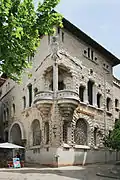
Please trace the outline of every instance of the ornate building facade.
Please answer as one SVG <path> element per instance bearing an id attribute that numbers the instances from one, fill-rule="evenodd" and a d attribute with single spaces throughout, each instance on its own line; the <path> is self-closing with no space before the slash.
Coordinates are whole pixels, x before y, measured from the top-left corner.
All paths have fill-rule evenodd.
<path id="1" fill-rule="evenodd" d="M 33 58 L 31 57 L 27 60 L 32 61 L 33 65 L 32 69 L 27 69 L 25 74 L 23 74 L 23 80 L 21 85 L 17 84 L 10 79 L 6 79 L 4 83 L 0 88 L 0 103 L 1 109 L 0 114 L 3 130 L 1 135 L 5 141 L 9 141 L 21 145 L 25 145 L 25 151 L 26 161 L 33 163 L 37 163 L 49 165 L 67 165 L 91 163 L 110 161 L 116 159 L 116 153 L 105 149 L 103 145 L 103 141 L 104 135 L 110 133 L 114 126 L 115 122 L 119 119 L 120 97 L 120 81 L 113 77 L 113 67 L 120 63 L 119 59 L 109 52 L 96 42 L 72 24 L 65 19 L 63 19 L 64 28 L 62 29 L 57 28 L 55 37 L 43 37 L 41 44 Z"/>

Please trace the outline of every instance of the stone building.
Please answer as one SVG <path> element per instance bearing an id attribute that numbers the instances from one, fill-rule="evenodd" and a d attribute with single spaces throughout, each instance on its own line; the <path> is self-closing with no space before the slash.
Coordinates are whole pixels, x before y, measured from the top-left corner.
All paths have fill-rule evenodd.
<path id="1" fill-rule="evenodd" d="M 115 122 L 119 119 L 120 97 L 120 81 L 113 77 L 113 67 L 120 63 L 119 59 L 112 54 L 92 39 L 87 35 L 65 19 L 63 19 L 64 29 L 56 28 L 56 35 L 53 37 L 46 36 L 42 38 L 40 47 L 38 49 L 34 57 L 29 57 L 28 60 L 33 62 L 33 66 L 32 69 L 27 69 L 25 74 L 23 74 L 23 80 L 21 85 L 17 84 L 10 79 L 6 79 L 4 83 L 0 88 L 0 102 L 1 109 L 0 114 L 4 129 L 3 136 L 4 140 L 25 146 L 26 155 L 26 161 L 33 163 L 36 162 L 41 164 L 56 165 L 66 165 L 92 163 L 109 161 L 116 159 L 116 153 L 105 149 L 103 145 L 103 137 L 113 129 Z"/>

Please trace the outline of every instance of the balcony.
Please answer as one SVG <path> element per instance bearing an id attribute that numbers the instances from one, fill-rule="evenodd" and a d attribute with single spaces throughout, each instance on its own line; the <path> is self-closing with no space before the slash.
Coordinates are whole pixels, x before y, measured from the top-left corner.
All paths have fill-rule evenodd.
<path id="1" fill-rule="evenodd" d="M 53 102 L 53 91 L 41 91 L 37 93 L 34 99 L 34 104 L 36 104 L 37 109 L 40 110 L 42 116 L 45 117 L 47 116 L 50 111 L 51 106 Z"/>
<path id="2" fill-rule="evenodd" d="M 34 104 L 36 104 L 43 103 L 47 101 L 48 103 L 50 100 L 50 103 L 53 99 L 53 91 L 41 91 L 37 93 L 34 99 Z"/>
<path id="3" fill-rule="evenodd" d="M 62 90 L 57 92 L 57 98 L 56 96 L 55 101 L 56 99 L 59 106 L 60 110 L 62 114 L 62 116 L 67 117 L 71 116 L 73 113 L 76 107 L 78 106 L 79 102 L 79 96 L 76 92 L 69 90 Z M 54 92 L 52 91 L 41 91 L 37 93 L 34 100 L 34 104 L 36 104 L 36 107 L 40 110 L 43 115 L 48 115 L 49 112 L 54 99 Z"/>
<path id="4" fill-rule="evenodd" d="M 79 103 L 79 96 L 76 92 L 69 90 L 60 90 L 62 91 L 58 91 L 57 95 L 57 99 L 59 107 L 60 107 L 60 111 L 62 115 L 65 119 L 66 120 L 71 120 L 74 110 L 75 110 Z"/>
<path id="5" fill-rule="evenodd" d="M 76 92 L 69 90 L 61 90 L 60 92 L 59 90 L 57 94 L 58 104 L 65 103 L 72 103 L 76 105 L 78 105 L 79 100 L 79 96 Z"/>

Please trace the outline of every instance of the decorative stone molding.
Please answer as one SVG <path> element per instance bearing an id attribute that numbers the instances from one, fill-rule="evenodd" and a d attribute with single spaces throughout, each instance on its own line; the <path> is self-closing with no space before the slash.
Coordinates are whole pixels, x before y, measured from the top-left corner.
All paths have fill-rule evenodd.
<path id="1" fill-rule="evenodd" d="M 52 103 L 39 103 L 41 104 L 37 104 L 36 107 L 40 112 L 40 113 L 42 117 L 43 121 L 47 119 L 43 119 L 47 117 L 51 109 Z"/>
<path id="2" fill-rule="evenodd" d="M 79 97 L 77 93 L 69 90 L 61 90 L 63 91 L 58 91 L 57 96 L 57 102 L 60 109 L 60 112 L 64 118 L 69 120 L 70 122 L 72 119 L 75 108 L 78 106 L 79 101 Z"/>
<path id="3" fill-rule="evenodd" d="M 59 54 L 60 54 L 67 57 L 69 59 L 77 66 L 82 69 L 83 68 L 82 65 L 82 61 L 81 61 L 75 57 L 70 56 L 68 52 L 64 50 L 59 50 Z M 79 65 L 78 63 L 79 61 Z"/>
<path id="4" fill-rule="evenodd" d="M 36 104 L 40 103 L 40 102 L 45 100 L 48 101 L 52 101 L 53 99 L 53 91 L 41 91 L 37 93 L 34 99 L 34 104 Z"/>

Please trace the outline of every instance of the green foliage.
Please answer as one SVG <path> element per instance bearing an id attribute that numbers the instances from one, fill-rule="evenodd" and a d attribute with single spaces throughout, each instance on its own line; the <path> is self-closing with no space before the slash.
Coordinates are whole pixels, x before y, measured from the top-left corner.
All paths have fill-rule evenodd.
<path id="1" fill-rule="evenodd" d="M 118 120 L 116 124 L 115 122 L 115 126 L 113 130 L 109 135 L 105 137 L 104 141 L 104 145 L 109 148 L 111 148 L 115 150 L 120 150 L 120 120 Z"/>
<path id="2" fill-rule="evenodd" d="M 4 73 L 9 77 L 15 80 L 19 80 L 22 72 L 27 68 L 28 68 L 29 64 L 27 60 L 27 57 L 35 53 L 36 50 L 40 43 L 40 39 L 43 35 L 52 34 L 54 33 L 54 25 L 57 25 L 62 27 L 62 16 L 59 14 L 53 11 L 53 10 L 60 0 L 44 0 L 43 4 L 39 3 L 38 8 L 39 9 L 35 10 L 33 0 L 0 0 L 0 72 Z"/>

